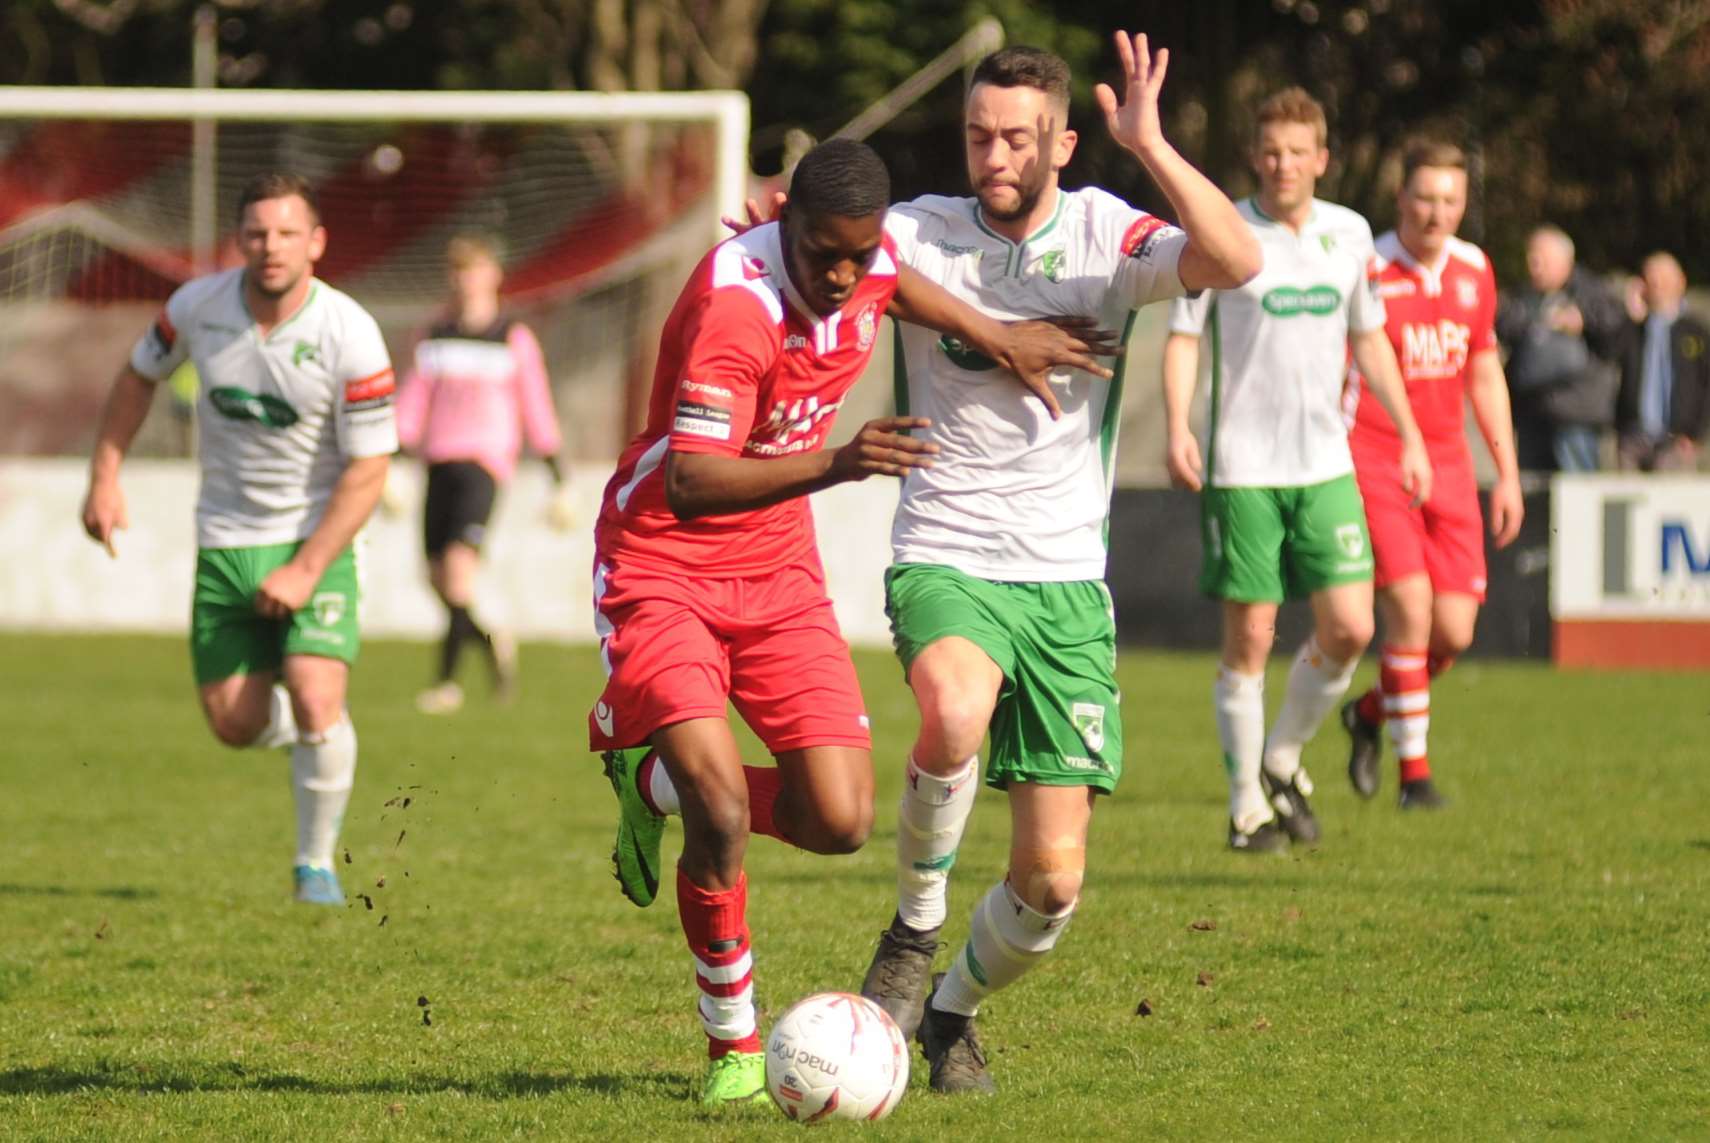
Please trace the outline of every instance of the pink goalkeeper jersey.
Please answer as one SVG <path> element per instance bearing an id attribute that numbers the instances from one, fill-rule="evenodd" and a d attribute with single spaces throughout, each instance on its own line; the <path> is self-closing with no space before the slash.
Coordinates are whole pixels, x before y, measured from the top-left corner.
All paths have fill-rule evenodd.
<path id="1" fill-rule="evenodd" d="M 396 410 L 400 443 L 429 463 L 472 461 L 482 464 L 502 484 L 513 475 L 525 435 L 530 450 L 543 457 L 556 456 L 562 442 L 542 352 L 533 334 L 522 323 L 501 319 L 486 331 L 470 335 L 451 322 L 438 323 L 416 347 L 414 365 L 398 394 Z"/>

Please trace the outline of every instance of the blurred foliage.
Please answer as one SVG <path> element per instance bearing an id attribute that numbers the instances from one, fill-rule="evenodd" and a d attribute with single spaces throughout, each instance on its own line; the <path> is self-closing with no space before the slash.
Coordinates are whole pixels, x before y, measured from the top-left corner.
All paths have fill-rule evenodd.
<path id="1" fill-rule="evenodd" d="M 1602 269 L 1630 266 L 1652 248 L 1672 248 L 1699 281 L 1710 277 L 1710 247 L 1693 237 L 1710 232 L 1710 84 L 1710 0 L 1197 0 L 1193 3 L 1078 0 L 1072 7 L 1003 0 L 448 0 L 438 4 L 397 0 L 219 0 L 220 81 L 228 85 L 375 88 L 745 88 L 754 100 L 754 166 L 775 172 L 789 127 L 825 138 L 988 15 L 1002 22 L 1010 43 L 1034 43 L 1060 52 L 1076 70 L 1074 125 L 1082 141 L 1066 182 L 1099 184 L 1153 209 L 1167 209 L 1136 163 L 1110 145 L 1092 103 L 1091 85 L 1117 73 L 1109 33 L 1118 26 L 1147 31 L 1173 54 L 1165 97 L 1168 129 L 1180 148 L 1234 193 L 1251 189 L 1245 154 L 1252 106 L 1269 90 L 1298 81 L 1330 107 L 1334 161 L 1321 193 L 1365 211 L 1380 229 L 1391 219 L 1399 149 L 1410 134 L 1429 130 L 1465 143 L 1475 156 L 1474 201 L 1464 233 L 1490 246 L 1509 279 L 1518 274 L 1525 231 L 1539 220 L 1555 221 L 1575 236 L 1584 262 Z M 193 0 L 11 0 L 0 14 L 0 80 L 15 83 L 186 83 Z M 893 166 L 899 196 L 965 186 L 958 130 L 962 85 L 952 78 L 899 115 L 871 139 Z"/>

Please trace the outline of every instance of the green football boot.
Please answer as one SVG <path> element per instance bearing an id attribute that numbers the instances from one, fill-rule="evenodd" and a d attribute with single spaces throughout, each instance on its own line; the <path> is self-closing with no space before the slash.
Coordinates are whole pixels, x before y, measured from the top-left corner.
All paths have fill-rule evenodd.
<path id="1" fill-rule="evenodd" d="M 765 1055 L 761 1052 L 731 1052 L 711 1061 L 701 1101 L 703 1107 L 712 1108 L 736 1105 L 770 1103 L 770 1096 L 766 1088 Z"/>
<path id="2" fill-rule="evenodd" d="M 660 883 L 661 845 L 666 819 L 651 810 L 642 796 L 637 782 L 642 763 L 651 751 L 649 747 L 626 749 L 603 753 L 604 771 L 618 797 L 620 816 L 612 857 L 614 874 L 627 898 L 638 907 L 648 907 L 656 898 Z"/>

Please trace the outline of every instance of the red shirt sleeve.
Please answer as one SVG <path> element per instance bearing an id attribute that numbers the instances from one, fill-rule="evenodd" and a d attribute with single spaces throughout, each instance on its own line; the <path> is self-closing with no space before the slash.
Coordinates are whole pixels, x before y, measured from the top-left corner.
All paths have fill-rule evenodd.
<path id="1" fill-rule="evenodd" d="M 683 353 L 676 384 L 669 445 L 673 451 L 739 456 L 752 429 L 763 384 L 776 363 L 780 351 L 781 329 L 759 297 L 739 285 L 712 289 L 682 327 Z"/>
<path id="2" fill-rule="evenodd" d="M 1469 356 L 1485 350 L 1495 348 L 1497 344 L 1494 328 L 1494 322 L 1498 296 L 1493 265 L 1487 254 L 1483 268 L 1479 272 L 1479 305 L 1469 337 L 1468 352 Z"/>

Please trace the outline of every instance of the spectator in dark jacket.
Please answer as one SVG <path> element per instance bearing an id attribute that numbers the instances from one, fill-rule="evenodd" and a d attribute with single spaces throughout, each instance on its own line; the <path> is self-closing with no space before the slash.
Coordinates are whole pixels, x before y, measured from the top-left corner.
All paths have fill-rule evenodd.
<path id="1" fill-rule="evenodd" d="M 1668 252 L 1657 252 L 1643 262 L 1638 299 L 1640 311 L 1628 328 L 1616 413 L 1621 468 L 1646 471 L 1677 471 L 1694 469 L 1710 428 L 1710 327 L 1682 307 L 1687 283 L 1679 262 Z"/>
<path id="2" fill-rule="evenodd" d="M 1530 235 L 1527 250 L 1529 288 L 1504 296 L 1497 318 L 1497 334 L 1510 354 L 1506 369 L 1511 391 L 1520 468 L 1543 471 L 1586 471 L 1598 468 L 1599 433 L 1613 422 L 1615 397 L 1619 382 L 1618 360 L 1628 323 L 1619 301 L 1599 280 L 1575 267 L 1573 242 L 1559 227 L 1541 226 Z"/>

